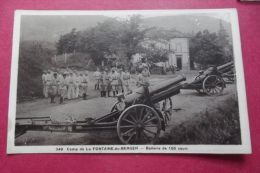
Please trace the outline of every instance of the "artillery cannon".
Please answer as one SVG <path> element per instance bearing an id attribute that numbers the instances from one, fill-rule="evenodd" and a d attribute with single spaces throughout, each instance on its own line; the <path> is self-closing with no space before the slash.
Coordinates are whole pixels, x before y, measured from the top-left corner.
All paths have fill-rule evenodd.
<path id="1" fill-rule="evenodd" d="M 92 130 L 116 130 L 121 142 L 125 144 L 154 144 L 158 138 L 161 130 L 165 130 L 165 127 L 170 119 L 172 111 L 172 102 L 171 97 L 179 93 L 182 85 L 179 83 L 187 79 L 183 75 L 167 80 L 153 86 L 144 85 L 128 95 L 124 95 L 122 94 L 117 96 L 118 101 L 113 106 L 108 114 L 95 119 L 91 118 L 84 118 L 86 119 L 81 121 L 75 120 L 72 116 L 68 121 L 60 122 L 54 120 L 50 117 L 28 117 L 16 118 L 15 136 L 17 137 L 25 133 L 29 130 L 36 131 L 72 132 L 73 133 L 84 132 Z M 22 120 L 27 120 L 26 123 Z"/>
<path id="2" fill-rule="evenodd" d="M 232 62 L 230 62 L 223 65 L 216 67 L 217 66 L 212 66 L 206 70 L 204 71 L 200 71 L 200 73 L 196 76 L 194 81 L 188 84 L 184 84 L 182 88 L 183 89 L 194 89 L 198 92 L 201 93 L 205 93 L 209 95 L 220 95 L 223 91 L 226 86 L 226 84 L 224 80 L 223 79 L 224 77 L 228 77 L 229 80 L 233 80 L 234 82 L 234 75 L 235 77 L 234 70 L 234 63 Z"/>

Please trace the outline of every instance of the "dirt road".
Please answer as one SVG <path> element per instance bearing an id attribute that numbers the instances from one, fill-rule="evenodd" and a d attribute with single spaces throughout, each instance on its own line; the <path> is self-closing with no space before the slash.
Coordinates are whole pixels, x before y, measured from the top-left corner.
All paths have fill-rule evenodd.
<path id="1" fill-rule="evenodd" d="M 65 105 L 55 104 L 50 104 L 48 99 L 42 99 L 35 102 L 17 104 L 17 117 L 34 116 L 49 116 L 58 121 L 64 121 L 70 116 L 71 116 L 78 120 L 83 120 L 87 117 L 97 118 L 106 115 L 116 101 L 116 98 L 99 98 L 99 91 L 95 91 L 93 85 L 88 89 L 90 94 L 87 100 L 76 99 L 69 101 Z M 27 133 L 15 139 L 15 145 L 79 145 L 104 144 L 108 145 L 121 144 L 120 140 L 118 139 L 116 131 L 92 131 L 87 133 L 83 133 L 45 132 L 38 132 L 28 131 Z M 228 84 L 221 96 L 215 97 L 197 93 L 195 90 L 181 90 L 181 93 L 172 97 L 173 109 L 178 109 L 178 112 L 173 111 L 172 118 L 165 132 L 169 132 L 172 126 L 180 123 L 184 120 L 192 117 L 197 113 L 210 109 L 230 95 L 236 94 L 236 84 Z M 173 76 L 169 74 L 164 76 L 158 75 L 153 75 L 151 79 L 151 84 L 154 84 Z M 194 78 L 194 74 L 186 74 L 187 78 L 187 82 L 191 82 Z M 165 133 L 162 131 L 161 136 Z M 90 80 L 94 83 L 93 79 Z M 58 98 L 56 98 L 57 102 Z"/>

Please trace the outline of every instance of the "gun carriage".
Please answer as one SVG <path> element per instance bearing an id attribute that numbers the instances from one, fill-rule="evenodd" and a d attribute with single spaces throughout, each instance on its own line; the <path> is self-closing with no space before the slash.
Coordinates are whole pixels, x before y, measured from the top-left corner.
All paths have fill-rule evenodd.
<path id="1" fill-rule="evenodd" d="M 117 96 L 118 101 L 113 106 L 108 114 L 96 119 L 91 118 L 87 118 L 81 121 L 77 120 L 72 117 L 68 120 L 63 122 L 54 121 L 51 117 L 26 117 L 16 118 L 15 136 L 17 137 L 24 134 L 27 130 L 38 131 L 69 132 L 78 133 L 93 130 L 116 130 L 120 140 L 124 144 L 154 144 L 158 138 L 161 130 L 165 130 L 165 127 L 169 121 L 172 113 L 172 102 L 171 97 L 179 93 L 183 85 L 179 83 L 187 79 L 183 75 L 167 80 L 153 86 L 148 86 L 145 84 L 130 94 L 126 95 L 121 94 Z"/>
<path id="2" fill-rule="evenodd" d="M 222 79 L 226 77 L 231 81 L 234 81 L 235 74 L 234 71 L 234 66 L 233 62 L 230 62 L 223 65 L 216 67 L 217 66 L 212 66 L 206 70 L 204 71 L 200 71 L 198 75 L 195 78 L 193 82 L 184 84 L 183 85 L 182 89 L 193 89 L 200 93 L 205 93 L 209 95 L 220 95 L 223 91 L 226 86 L 226 82 Z"/>

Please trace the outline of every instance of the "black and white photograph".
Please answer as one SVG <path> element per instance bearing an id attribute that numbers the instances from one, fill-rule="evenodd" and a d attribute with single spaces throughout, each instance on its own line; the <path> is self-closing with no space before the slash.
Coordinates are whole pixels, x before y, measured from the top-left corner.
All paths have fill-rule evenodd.
<path id="1" fill-rule="evenodd" d="M 153 10 L 131 11 L 27 11 L 19 10 L 15 12 L 9 108 L 7 154 L 25 153 L 217 153 L 232 153 L 236 154 L 251 153 L 251 149 L 242 54 L 241 49 L 238 19 L 236 9 L 206 9 L 202 10 Z"/>

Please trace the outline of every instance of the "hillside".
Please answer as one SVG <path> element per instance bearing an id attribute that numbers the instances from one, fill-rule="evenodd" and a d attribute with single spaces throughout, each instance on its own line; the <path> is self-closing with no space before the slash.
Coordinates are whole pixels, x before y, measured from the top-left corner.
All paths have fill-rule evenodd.
<path id="1" fill-rule="evenodd" d="M 59 38 L 59 36 L 70 32 L 73 28 L 77 28 L 77 31 L 92 27 L 97 25 L 98 22 L 102 22 L 108 17 L 102 16 L 93 16 L 89 17 L 83 16 L 50 16 L 29 16 L 25 15 L 21 17 L 21 40 L 40 40 L 50 42 L 56 42 Z"/>
<path id="2" fill-rule="evenodd" d="M 211 32 L 218 32 L 219 28 L 220 19 L 219 19 L 212 17 L 207 16 L 185 15 L 181 15 L 177 16 L 169 16 L 157 17 L 147 18 L 145 21 L 147 26 L 154 27 L 158 27 L 166 29 L 170 29 L 174 28 L 178 31 L 180 31 L 184 33 L 191 33 L 192 31 L 195 33 L 207 29 Z M 229 34 L 230 36 L 231 34 L 231 24 L 228 22 L 222 20 L 222 24 Z"/>
<path id="3" fill-rule="evenodd" d="M 74 27 L 79 31 L 92 27 L 97 26 L 98 22 L 102 22 L 108 17 L 99 15 L 100 16 L 22 16 L 21 25 L 21 40 L 39 40 L 47 42 L 51 42 L 54 44 L 58 40 L 60 35 L 66 34 L 70 32 Z M 219 28 L 219 19 L 213 17 L 207 16 L 197 15 L 181 15 L 177 16 L 169 16 L 145 18 L 146 25 L 152 27 L 159 27 L 163 29 L 170 29 L 174 28 L 179 31 L 186 33 L 191 33 L 192 31 L 195 33 L 207 29 L 211 32 L 217 32 Z M 231 34 L 231 24 L 222 20 L 222 24 L 229 34 Z"/>

